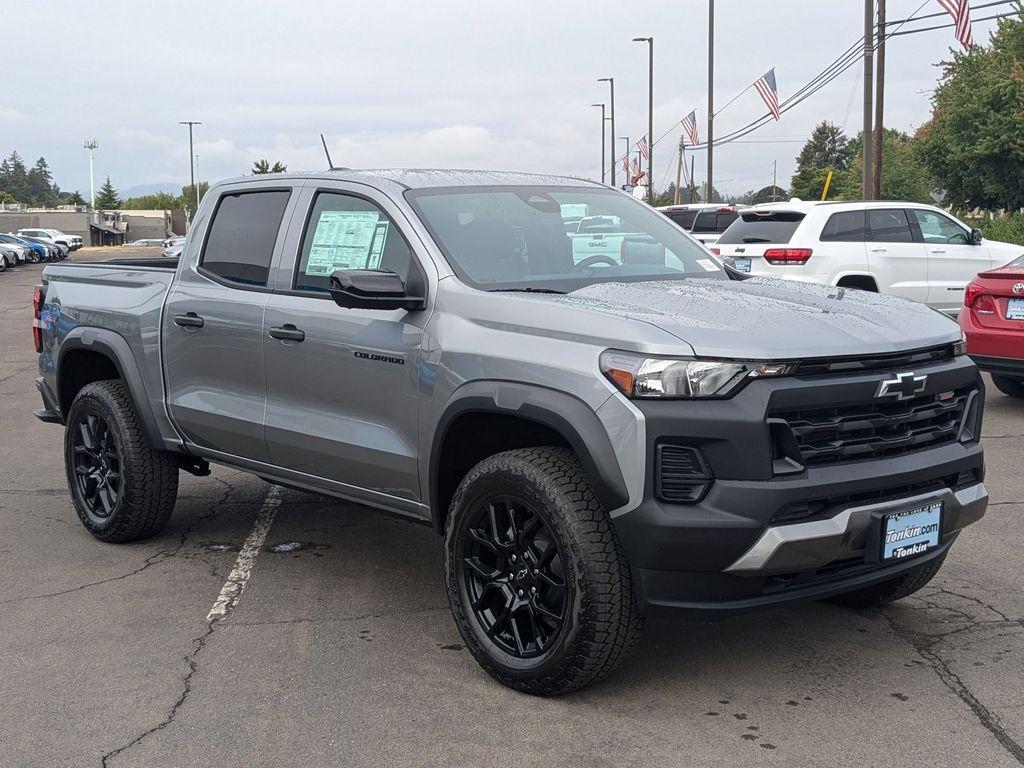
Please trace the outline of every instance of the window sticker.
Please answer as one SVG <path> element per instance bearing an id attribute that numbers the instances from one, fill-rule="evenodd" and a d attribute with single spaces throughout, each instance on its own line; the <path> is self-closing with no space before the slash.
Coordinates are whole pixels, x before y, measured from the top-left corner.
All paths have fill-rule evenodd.
<path id="1" fill-rule="evenodd" d="M 712 272 L 718 271 L 719 267 L 715 263 L 715 262 L 709 259 L 698 259 L 697 262 L 705 271 Z"/>
<path id="2" fill-rule="evenodd" d="M 305 271 L 308 276 L 328 276 L 336 270 L 374 268 L 379 266 L 386 241 L 389 222 L 376 212 L 358 211 L 322 211 L 318 220 Z"/>

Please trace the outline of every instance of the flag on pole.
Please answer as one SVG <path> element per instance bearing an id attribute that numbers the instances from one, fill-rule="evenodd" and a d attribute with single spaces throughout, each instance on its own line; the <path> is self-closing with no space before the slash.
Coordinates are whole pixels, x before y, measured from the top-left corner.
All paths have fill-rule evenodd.
<path id="1" fill-rule="evenodd" d="M 629 155 L 628 150 L 627 153 L 623 155 L 621 159 L 622 163 L 622 169 L 624 173 L 628 174 L 630 170 L 630 166 Z"/>
<path id="2" fill-rule="evenodd" d="M 641 175 L 641 170 L 638 163 L 635 159 L 630 159 L 630 171 L 633 178 L 634 184 L 637 178 Z"/>
<path id="3" fill-rule="evenodd" d="M 939 4 L 951 15 L 955 24 L 955 36 L 965 49 L 969 51 L 973 45 L 972 25 L 968 0 L 939 0 Z"/>
<path id="4" fill-rule="evenodd" d="M 646 136 L 640 138 L 636 143 L 636 145 L 643 157 L 648 160 L 650 159 L 650 151 Z"/>
<path id="5" fill-rule="evenodd" d="M 772 68 L 754 83 L 755 87 L 776 121 L 780 120 L 781 115 L 774 68 Z"/>
<path id="6" fill-rule="evenodd" d="M 683 118 L 680 122 L 691 143 L 695 145 L 699 143 L 699 137 L 696 119 L 696 114 L 694 109 L 690 114 Z"/>

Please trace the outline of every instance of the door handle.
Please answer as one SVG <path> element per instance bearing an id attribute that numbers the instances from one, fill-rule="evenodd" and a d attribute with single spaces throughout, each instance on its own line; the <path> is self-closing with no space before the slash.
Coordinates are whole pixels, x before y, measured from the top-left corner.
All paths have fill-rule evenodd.
<path id="1" fill-rule="evenodd" d="M 887 249 L 879 247 L 875 247 L 868 249 L 873 253 L 882 253 L 886 252 Z"/>
<path id="2" fill-rule="evenodd" d="M 291 324 L 286 324 L 282 326 L 269 328 L 269 337 L 284 341 L 291 341 L 300 342 L 304 340 L 305 336 L 304 332 Z"/>
<path id="3" fill-rule="evenodd" d="M 929 252 L 936 254 L 945 254 L 946 250 L 945 249 L 937 248 L 932 248 Z"/>
<path id="4" fill-rule="evenodd" d="M 183 315 L 176 315 L 173 319 L 174 323 L 180 327 L 187 328 L 200 328 L 204 326 L 204 319 L 196 314 L 195 312 L 189 312 Z"/>

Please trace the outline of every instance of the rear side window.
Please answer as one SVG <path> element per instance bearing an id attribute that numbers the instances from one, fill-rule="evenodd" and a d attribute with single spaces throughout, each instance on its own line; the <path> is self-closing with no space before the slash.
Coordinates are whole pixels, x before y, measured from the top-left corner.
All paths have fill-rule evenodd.
<path id="1" fill-rule="evenodd" d="M 820 240 L 826 242 L 864 242 L 866 238 L 866 219 L 864 210 L 833 213 L 830 217 L 822 232 Z"/>
<path id="2" fill-rule="evenodd" d="M 875 242 L 899 243 L 904 242 L 913 242 L 913 236 L 906 213 L 903 209 L 877 209 L 867 211 L 867 222 L 869 230 L 869 240 Z"/>
<path id="3" fill-rule="evenodd" d="M 200 262 L 201 269 L 223 280 L 248 287 L 266 287 L 273 251 L 290 192 L 285 190 L 225 194 L 218 202 Z"/>
<path id="4" fill-rule="evenodd" d="M 773 211 L 769 212 L 743 212 L 728 228 L 719 240 L 719 244 L 735 244 L 754 243 L 785 244 L 789 242 L 804 217 L 803 213 L 792 211 Z"/>
<path id="5" fill-rule="evenodd" d="M 738 217 L 738 213 L 734 211 L 730 211 L 720 212 L 712 210 L 698 212 L 693 224 L 692 231 L 695 234 L 708 234 L 723 233 Z"/>

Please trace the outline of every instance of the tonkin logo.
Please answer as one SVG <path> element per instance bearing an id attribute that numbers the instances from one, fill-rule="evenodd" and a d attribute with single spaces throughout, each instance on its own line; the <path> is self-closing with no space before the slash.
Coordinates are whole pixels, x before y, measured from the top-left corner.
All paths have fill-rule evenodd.
<path id="1" fill-rule="evenodd" d="M 895 397 L 899 400 L 909 399 L 923 391 L 927 382 L 927 375 L 915 376 L 913 372 L 904 372 L 895 375 L 893 379 L 881 381 L 875 396 L 879 398 Z"/>
<path id="2" fill-rule="evenodd" d="M 1017 283 L 1012 286 L 1012 290 L 1015 294 L 1019 294 L 1024 293 L 1024 283 Z"/>

